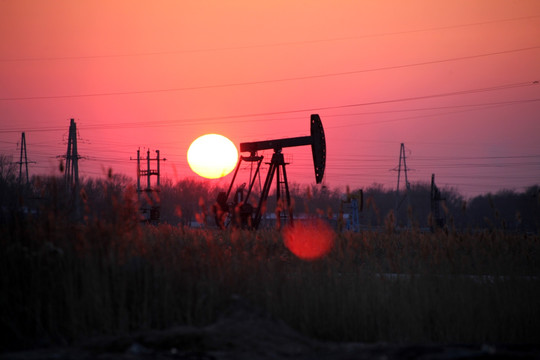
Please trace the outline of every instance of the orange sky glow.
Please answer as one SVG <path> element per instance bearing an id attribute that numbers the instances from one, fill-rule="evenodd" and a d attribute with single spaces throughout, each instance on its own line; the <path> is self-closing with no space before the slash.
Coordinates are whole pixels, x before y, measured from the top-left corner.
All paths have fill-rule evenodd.
<path id="1" fill-rule="evenodd" d="M 199 178 L 187 165 L 186 151 L 193 140 L 206 133 L 222 134 L 238 145 L 242 142 L 309 135 L 310 114 L 319 113 L 326 132 L 327 162 L 324 184 L 331 187 L 365 188 L 376 182 L 390 189 L 396 187 L 400 143 L 406 144 L 409 181 L 429 183 L 433 172 L 439 187 L 454 187 L 466 196 L 506 189 L 521 190 L 540 181 L 540 2 L 487 0 L 423 1 L 50 1 L 5 0 L 0 3 L 0 154 L 11 155 L 18 161 L 21 132 L 25 131 L 31 174 L 58 174 L 58 155 L 65 154 L 70 117 L 76 119 L 79 135 L 80 173 L 81 177 L 106 177 L 108 170 L 136 177 L 136 149 L 158 151 L 168 160 L 161 165 L 163 176 L 175 181 L 186 177 Z M 283 149 L 291 163 L 287 169 L 289 181 L 305 184 L 316 183 L 309 147 Z M 228 186 L 230 174 L 221 180 L 202 180 Z"/>

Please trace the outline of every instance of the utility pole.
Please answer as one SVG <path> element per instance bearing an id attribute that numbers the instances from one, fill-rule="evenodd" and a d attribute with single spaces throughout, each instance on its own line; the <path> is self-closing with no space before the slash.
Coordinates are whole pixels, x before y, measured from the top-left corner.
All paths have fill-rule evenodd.
<path id="1" fill-rule="evenodd" d="M 21 135 L 20 150 L 20 157 L 19 162 L 15 163 L 19 165 L 18 187 L 18 191 L 19 205 L 23 206 L 29 195 L 29 180 L 28 161 L 26 141 L 25 133 L 23 131 Z"/>
<path id="2" fill-rule="evenodd" d="M 160 220 L 160 200 L 158 196 L 153 194 L 160 192 L 160 161 L 166 161 L 166 158 L 160 159 L 160 150 L 156 150 L 156 158 L 150 158 L 150 150 L 147 150 L 146 159 L 146 170 L 141 169 L 141 160 L 145 160 L 140 157 L 140 148 L 137 151 L 137 190 L 139 203 L 141 204 L 140 210 L 143 217 L 143 221 L 154 224 L 158 224 Z M 146 188 L 141 188 L 141 177 L 146 177 Z M 156 186 L 152 188 L 151 179 L 152 175 L 156 177 Z M 152 162 L 156 162 L 156 168 L 152 170 L 151 165 Z M 141 197 L 142 193 L 147 193 L 143 200 Z"/>
<path id="3" fill-rule="evenodd" d="M 26 185 L 27 184 L 29 183 L 29 178 L 28 163 L 29 163 L 27 155 L 27 148 L 26 143 L 25 132 L 22 132 L 21 138 L 20 153 L 20 158 L 19 162 L 16 163 L 19 164 L 19 175 L 18 180 L 19 186 L 23 186 L 23 178 Z M 24 171 L 25 173 L 23 177 L 23 163 L 24 165 Z M 36 163 L 31 161 L 30 161 L 30 163 Z"/>
<path id="4" fill-rule="evenodd" d="M 69 189 L 77 189 L 79 185 L 78 160 L 81 158 L 78 154 L 77 145 L 77 133 L 75 120 L 71 119 L 70 124 L 66 157 L 65 179 L 66 187 Z"/>
<path id="5" fill-rule="evenodd" d="M 65 155 L 57 156 L 61 158 L 65 158 L 66 162 L 64 173 L 64 179 L 66 191 L 71 194 L 69 201 L 70 201 L 73 207 L 72 212 L 72 217 L 78 221 L 81 217 L 81 211 L 79 193 L 79 182 L 78 161 L 82 157 L 78 154 L 77 139 L 77 132 L 75 120 L 70 118 L 70 123 L 68 139 L 67 151 Z"/>
<path id="6" fill-rule="evenodd" d="M 398 212 L 405 199 L 407 199 L 407 205 L 410 209 L 410 197 L 408 193 L 410 189 L 410 184 L 408 180 L 408 170 L 406 162 L 406 155 L 405 150 L 404 143 L 401 143 L 400 148 L 400 154 L 398 168 L 393 170 L 398 170 L 398 175 L 396 191 L 396 199 L 394 213 L 395 217 L 396 225 L 398 224 Z M 404 172 L 405 186 L 405 191 L 404 195 L 400 198 L 400 180 L 402 171 Z M 407 226 L 410 227 L 411 225 L 410 217 L 408 215 L 407 220 Z"/>

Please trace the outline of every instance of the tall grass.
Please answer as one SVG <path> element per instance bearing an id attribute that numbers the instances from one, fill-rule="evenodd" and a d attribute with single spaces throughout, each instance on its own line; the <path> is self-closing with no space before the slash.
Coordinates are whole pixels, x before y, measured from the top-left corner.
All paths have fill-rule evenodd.
<path id="1" fill-rule="evenodd" d="M 417 230 L 337 234 L 332 251 L 320 260 L 306 261 L 297 258 L 284 247 L 281 232 L 273 230 L 248 231 L 240 230 L 200 230 L 166 225 L 143 226 L 130 216 L 73 223 L 52 214 L 0 226 L 0 322 L 7 335 L 0 339 L 2 349 L 53 344 L 66 344 L 84 337 L 106 334 L 121 334 L 149 329 L 159 329 L 181 324 L 204 325 L 213 321 L 232 294 L 239 295 L 266 309 L 303 333 L 324 340 L 367 342 L 522 343 L 538 343 L 540 331 L 540 261 L 540 237 L 499 231 L 423 233 Z"/>

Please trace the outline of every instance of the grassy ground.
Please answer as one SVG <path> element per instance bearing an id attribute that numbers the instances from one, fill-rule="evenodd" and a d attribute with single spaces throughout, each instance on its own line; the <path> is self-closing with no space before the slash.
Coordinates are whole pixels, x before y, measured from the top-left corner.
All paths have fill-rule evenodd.
<path id="1" fill-rule="evenodd" d="M 540 238 L 536 235 L 512 234 L 499 231 L 422 233 L 414 230 L 398 233 L 393 231 L 334 234 L 334 245 L 327 255 L 317 260 L 307 261 L 299 259 L 284 246 L 283 233 L 274 230 L 248 231 L 199 230 L 168 226 L 142 226 L 129 217 L 75 224 L 53 217 L 0 226 L 0 322 L 8 335 L 1 338 L 0 349 L 66 343 L 88 336 L 125 333 L 148 329 L 159 329 L 178 324 L 200 325 L 212 322 L 228 299 L 235 293 L 264 308 L 304 334 L 326 340 L 366 342 L 429 343 L 538 343 L 540 331 Z"/>

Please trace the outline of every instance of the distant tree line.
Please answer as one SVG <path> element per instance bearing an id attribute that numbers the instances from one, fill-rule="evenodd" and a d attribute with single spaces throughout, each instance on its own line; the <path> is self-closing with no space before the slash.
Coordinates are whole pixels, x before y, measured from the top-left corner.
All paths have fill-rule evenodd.
<path id="1" fill-rule="evenodd" d="M 517 192 L 506 190 L 498 192 L 494 194 L 490 193 L 466 199 L 454 189 L 441 189 L 440 211 L 445 227 L 460 230 L 483 229 L 503 229 L 511 231 L 530 232 L 537 232 L 540 228 L 540 187 L 536 185 L 528 188 L 523 192 Z M 363 213 L 366 224 L 374 226 L 380 225 L 389 214 L 393 214 L 397 227 L 407 227 L 411 222 L 413 226 L 427 228 L 431 227 L 431 211 L 430 184 L 414 183 L 406 195 L 410 198 L 402 201 L 396 211 L 396 194 L 394 190 L 385 189 L 379 185 L 372 185 L 364 190 L 364 209 Z"/>
<path id="2" fill-rule="evenodd" d="M 21 217 L 42 216 L 51 212 L 57 215 L 65 215 L 66 220 L 76 217 L 81 221 L 91 221 L 97 219 L 116 219 L 121 217 L 135 221 L 139 219 L 139 199 L 133 179 L 110 172 L 107 178 L 92 178 L 82 179 L 76 196 L 67 190 L 62 176 L 33 176 L 28 184 L 19 181 L 17 164 L 8 157 L 0 155 L 0 171 L 1 223 L 7 223 Z M 387 189 L 377 183 L 362 189 L 340 189 L 317 185 L 303 185 L 292 183 L 290 189 L 294 213 L 325 218 L 335 221 L 346 208 L 345 204 L 349 194 L 363 192 L 360 219 L 362 228 L 373 229 L 382 228 L 392 224 L 399 228 L 413 227 L 427 229 L 433 228 L 433 218 L 429 184 L 421 183 L 412 184 L 406 195 L 401 191 L 399 200 L 394 189 Z M 466 199 L 454 189 L 442 189 L 439 205 L 443 228 L 462 231 L 478 229 L 503 229 L 508 231 L 537 233 L 540 228 L 540 186 L 534 185 L 521 192 L 507 190 Z M 212 208 L 216 201 L 218 193 L 227 190 L 202 181 L 184 179 L 175 183 L 165 178 L 156 197 L 160 207 L 160 221 L 174 225 L 191 226 L 195 224 L 215 226 Z M 266 212 L 274 212 L 276 206 L 275 195 L 270 195 L 266 207 Z"/>

